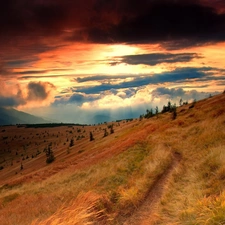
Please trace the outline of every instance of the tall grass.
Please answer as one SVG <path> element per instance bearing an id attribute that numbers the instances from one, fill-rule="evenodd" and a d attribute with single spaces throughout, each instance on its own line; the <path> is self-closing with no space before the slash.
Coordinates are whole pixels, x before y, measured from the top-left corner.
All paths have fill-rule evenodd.
<path id="1" fill-rule="evenodd" d="M 43 224 L 53 224 L 57 223 L 60 224 L 63 219 L 58 215 L 62 214 L 62 218 L 66 217 L 66 212 L 74 216 L 74 221 L 80 221 L 80 224 L 90 223 L 89 219 L 93 217 L 97 211 L 101 211 L 102 218 L 103 222 L 108 224 L 116 218 L 121 213 L 127 213 L 138 205 L 143 199 L 148 190 L 154 182 L 158 175 L 164 172 L 171 159 L 171 153 L 163 147 L 157 145 L 153 147 L 146 142 L 140 142 L 120 154 L 109 159 L 101 163 L 91 166 L 87 169 L 73 171 L 72 167 L 59 173 L 40 183 L 33 183 L 25 184 L 19 187 L 15 187 L 10 190 L 3 189 L 1 192 L 1 197 L 0 201 L 6 201 L 3 199 L 9 199 L 9 203 L 2 206 L 2 216 L 0 215 L 1 225 L 12 224 L 25 225 L 38 218 L 40 219 L 33 224 Z M 88 208 L 83 198 L 78 197 L 81 192 L 86 193 L 91 193 L 95 196 L 103 196 L 98 198 L 98 204 L 95 212 Z M 72 199 L 79 204 L 74 203 L 70 206 L 58 211 L 58 209 L 70 203 Z M 65 218 L 68 224 L 72 223 L 69 218 Z M 17 216 L 14 217 L 10 216 L 13 214 Z M 77 204 L 78 208 L 74 207 Z M 14 197 L 10 199 L 10 196 Z"/>
<path id="2" fill-rule="evenodd" d="M 225 138 L 224 125 L 225 117 L 222 113 L 212 112 L 206 108 L 202 108 L 205 110 L 194 109 L 190 113 L 197 115 L 197 121 L 195 116 L 192 117 L 195 123 L 191 123 L 178 129 L 175 127 L 168 128 L 164 133 L 160 133 L 171 148 L 179 150 L 182 154 L 183 158 L 180 166 L 170 181 L 170 184 L 167 192 L 165 192 L 161 200 L 160 210 L 157 215 L 158 217 L 155 224 L 185 224 L 189 225 L 193 224 L 225 224 L 224 218 L 225 212 L 224 206 L 225 176 L 225 163 L 225 144 L 224 142 Z M 188 112 L 183 119 L 187 118 L 191 121 Z M 218 116 L 212 117 L 212 115 L 220 115 Z M 171 133 L 170 138 L 167 137 Z"/>
<path id="3" fill-rule="evenodd" d="M 82 225 L 90 225 L 94 223 L 92 222 L 97 220 L 101 212 L 95 210 L 96 203 L 99 198 L 97 195 L 90 192 L 88 192 L 84 194 L 83 193 L 78 195 L 78 196 L 73 202 L 68 205 L 70 206 L 65 206 L 58 210 L 53 215 L 46 219 L 42 221 L 37 220 L 31 223 L 31 225 Z"/>
<path id="4" fill-rule="evenodd" d="M 129 216 L 144 200 L 152 185 L 171 165 L 173 158 L 173 152 L 179 152 L 183 157 L 169 179 L 152 220 L 154 224 L 167 224 L 196 225 L 205 224 L 210 225 L 225 224 L 225 141 L 225 132 L 224 128 L 225 120 L 225 112 L 223 104 L 219 103 L 213 98 L 196 103 L 194 109 L 184 105 L 178 112 L 177 117 L 173 122 L 169 114 L 163 114 L 156 118 L 141 121 L 139 125 L 129 129 L 125 129 L 115 137 L 111 135 L 108 139 L 102 139 L 94 145 L 96 152 L 102 146 L 110 149 L 110 145 L 116 140 L 116 147 L 120 147 L 119 143 L 124 140 L 123 149 L 119 154 L 114 152 L 108 159 L 89 166 L 82 169 L 78 169 L 72 165 L 65 168 L 61 171 L 41 182 L 23 183 L 17 186 L 7 186 L 0 188 L 0 225 L 26 225 L 30 224 L 34 225 L 77 224 L 120 224 L 120 218 Z M 136 141 L 135 131 L 139 131 L 140 142 Z M 141 134 L 145 134 L 144 139 Z M 90 149 L 85 149 L 86 153 Z"/>

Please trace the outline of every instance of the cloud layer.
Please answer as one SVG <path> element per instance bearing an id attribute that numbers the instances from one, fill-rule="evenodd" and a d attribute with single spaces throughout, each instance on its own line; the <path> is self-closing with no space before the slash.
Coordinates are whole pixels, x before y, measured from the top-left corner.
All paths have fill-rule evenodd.
<path id="1" fill-rule="evenodd" d="M 63 0 L 5 0 L 0 3 L 0 106 L 9 107 L 34 107 L 48 105 L 50 111 L 55 109 L 59 110 L 62 105 L 65 110 L 64 117 L 75 111 L 79 113 L 90 110 L 107 110 L 117 108 L 113 115 L 118 115 L 126 110 L 131 114 L 136 115 L 149 106 L 161 105 L 169 99 L 176 99 L 181 97 L 186 99 L 201 98 L 209 93 L 213 93 L 218 87 L 220 91 L 225 83 L 224 55 L 225 35 L 225 4 L 223 0 L 144 0 L 140 1 L 136 0 Z M 127 112 L 122 115 L 128 116 Z"/>
<path id="2" fill-rule="evenodd" d="M 116 42 L 123 43 L 144 43 L 164 41 L 194 40 L 200 43 L 225 40 L 225 31 L 224 27 L 225 21 L 224 6 L 223 1 L 211 1 L 189 0 L 178 1 L 170 0 L 145 0 L 141 1 L 133 0 L 113 0 L 109 1 L 95 0 L 88 0 L 84 1 L 78 0 L 73 1 L 67 0 L 61 1 L 57 0 L 55 1 L 49 0 L 43 1 L 39 0 L 33 1 L 21 0 L 19 1 L 11 0 L 1 2 L 0 15 L 1 38 L 1 42 L 7 42 L 11 40 L 6 37 L 16 37 L 20 44 L 23 44 L 23 37 L 27 36 L 27 44 L 34 41 L 40 41 L 42 37 L 50 38 L 56 36 L 68 41 L 88 41 L 98 43 L 112 43 Z M 40 42 L 44 47 L 44 42 Z"/>
<path id="3" fill-rule="evenodd" d="M 204 67 L 200 68 L 178 68 L 172 71 L 159 74 L 146 75 L 131 77 L 132 79 L 128 81 L 123 81 L 118 83 L 110 82 L 111 79 L 115 79 L 112 75 L 109 79 L 109 76 L 99 76 L 103 79 L 107 79 L 107 82 L 97 85 L 93 86 L 88 86 L 82 85 L 82 87 L 78 87 L 74 89 L 75 92 L 79 92 L 87 94 L 95 94 L 113 89 L 119 89 L 139 87 L 147 85 L 163 85 L 166 83 L 184 83 L 188 81 L 197 81 L 201 82 L 202 80 L 209 81 L 217 79 L 220 81 L 224 81 L 224 76 L 214 77 L 212 72 L 215 68 Z M 84 78 L 77 78 L 76 80 L 77 82 L 94 81 L 96 80 L 95 76 L 91 76 Z M 127 77 L 121 75 L 120 78 L 124 78 Z"/>
<path id="4" fill-rule="evenodd" d="M 2 86 L 1 85 L 0 98 L 0 107 L 10 107 L 27 106 L 32 105 L 37 107 L 43 105 L 49 105 L 53 100 L 53 93 L 55 88 L 54 85 L 48 82 L 30 82 L 26 85 L 22 87 L 19 84 L 15 85 L 8 85 L 3 82 L 1 82 Z"/>
<path id="5" fill-rule="evenodd" d="M 171 63 L 184 62 L 188 62 L 195 58 L 201 58 L 195 53 L 181 53 L 177 54 L 167 53 L 152 53 L 150 54 L 143 54 L 129 55 L 125 55 L 121 57 L 114 57 L 115 61 L 110 63 L 112 65 L 116 65 L 122 63 L 124 63 L 132 65 L 136 65 L 141 64 L 146 65 L 153 66 L 164 63 Z"/>

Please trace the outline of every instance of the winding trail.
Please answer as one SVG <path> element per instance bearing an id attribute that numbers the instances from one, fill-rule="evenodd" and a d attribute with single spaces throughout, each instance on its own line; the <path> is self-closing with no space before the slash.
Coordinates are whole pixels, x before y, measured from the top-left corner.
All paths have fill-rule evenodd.
<path id="1" fill-rule="evenodd" d="M 162 196 L 168 185 L 168 181 L 179 164 L 179 163 L 181 159 L 181 155 L 178 153 L 174 153 L 173 156 L 173 160 L 171 164 L 168 168 L 155 182 L 152 186 L 145 200 L 144 201 L 134 212 L 126 221 L 122 222 L 123 225 L 149 225 L 153 224 L 154 220 L 154 214 L 156 213 L 157 207 L 159 204 Z"/>

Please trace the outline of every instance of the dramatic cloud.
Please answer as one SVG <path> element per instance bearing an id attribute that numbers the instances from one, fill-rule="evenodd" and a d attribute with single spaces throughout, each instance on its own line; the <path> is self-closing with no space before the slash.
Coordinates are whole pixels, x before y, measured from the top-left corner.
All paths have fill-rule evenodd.
<path id="1" fill-rule="evenodd" d="M 110 82 L 95 86 L 81 87 L 77 87 L 74 91 L 83 93 L 88 94 L 95 94 L 113 89 L 131 88 L 138 87 L 151 84 L 153 85 L 157 85 L 166 83 L 170 83 L 183 82 L 199 79 L 211 80 L 215 80 L 213 76 L 209 76 L 209 72 L 214 69 L 212 68 L 202 67 L 204 68 L 179 68 L 174 70 L 174 71 L 162 73 L 160 74 L 155 74 L 146 76 L 138 76 L 134 78 L 130 81 L 124 81 L 120 83 L 116 84 Z M 223 79 L 224 78 L 218 77 L 219 80 Z M 89 77 L 88 80 L 91 80 L 91 77 Z"/>
<path id="2" fill-rule="evenodd" d="M 28 95 L 27 100 L 30 101 L 42 101 L 48 98 L 53 88 L 54 90 L 54 85 L 50 84 L 52 83 L 42 82 L 30 82 L 27 87 L 28 91 Z"/>
<path id="3" fill-rule="evenodd" d="M 174 89 L 176 88 L 171 88 L 171 89 L 163 87 L 160 87 L 158 88 L 153 91 L 152 90 L 152 95 L 156 97 L 158 97 L 162 95 L 166 95 L 170 97 L 171 98 L 173 98 L 177 96 L 180 97 L 184 96 L 185 92 L 182 88 Z"/>
<path id="4" fill-rule="evenodd" d="M 82 123 L 96 123 L 95 116 L 104 116 L 108 117 L 112 120 L 122 119 L 129 118 L 137 118 L 141 115 L 146 112 L 146 109 L 152 109 L 154 110 L 157 105 L 161 112 L 163 105 L 167 105 L 168 101 L 171 101 L 172 104 L 176 103 L 178 106 L 180 100 L 191 102 L 195 100 L 199 100 L 207 97 L 211 94 L 218 94 L 218 92 L 201 92 L 194 90 L 188 91 L 184 89 L 180 88 L 171 88 L 159 87 L 161 88 L 156 88 L 151 91 L 147 88 L 137 91 L 130 96 L 127 96 L 127 98 L 123 98 L 117 94 L 120 92 L 114 93 L 112 92 L 107 95 L 101 95 L 101 98 L 92 99 L 92 101 L 88 101 L 88 95 L 79 97 L 76 95 L 76 99 L 80 103 L 78 107 L 74 107 L 74 104 L 72 104 L 64 98 L 64 101 L 59 104 L 55 104 L 55 102 L 51 108 L 37 109 L 38 115 L 42 115 L 44 111 L 48 112 L 44 115 L 50 118 L 55 118 L 59 121 L 73 122 Z M 86 97 L 87 102 L 83 101 Z M 110 104 L 111 108 L 106 107 Z M 32 113 L 35 111 L 29 111 Z M 64 104 L 62 108 L 62 104 Z M 56 112 L 60 111 L 60 113 Z"/>
<path id="5" fill-rule="evenodd" d="M 211 5 L 209 6 L 202 5 L 197 1 L 178 1 L 161 0 L 157 1 L 145 1 L 141 4 L 137 1 L 132 1 L 133 4 L 129 5 L 122 19 L 116 24 L 109 29 L 93 28 L 89 32 L 89 38 L 94 41 L 99 42 L 109 42 L 113 40 L 114 42 L 139 43 L 177 42 L 181 41 L 186 46 L 184 40 L 194 41 L 200 44 L 210 42 L 225 40 L 225 14 L 219 14 Z M 182 47 L 182 44 L 176 46 Z"/>
<path id="6" fill-rule="evenodd" d="M 195 58 L 199 58 L 199 56 L 195 53 L 182 53 L 178 54 L 166 53 L 153 53 L 151 54 L 131 55 L 127 55 L 120 57 L 114 57 L 115 61 L 110 63 L 112 65 L 116 65 L 122 63 L 124 63 L 132 65 L 136 65 L 140 64 L 154 66 L 158 64 L 165 63 L 187 62 L 188 62 Z"/>
<path id="7" fill-rule="evenodd" d="M 9 43 L 11 41 L 6 37 L 16 37 L 22 44 L 24 35 L 30 38 L 27 40 L 41 40 L 41 37 L 51 38 L 55 36 L 67 40 L 96 42 L 97 43 L 144 43 L 164 41 L 185 40 L 183 39 L 195 40 L 200 43 L 225 40 L 225 31 L 224 27 L 225 21 L 225 15 L 221 7 L 225 7 L 220 1 L 216 1 L 214 5 L 208 1 L 191 1 L 185 0 L 181 1 L 167 0 L 143 0 L 142 2 L 135 0 L 131 1 L 127 0 L 122 1 L 118 0 L 104 1 L 100 0 L 72 1 L 68 0 L 60 1 L 53 1 L 49 0 L 43 1 L 31 1 L 23 0 L 17 1 L 9 0 L 1 3 L 0 15 L 1 41 Z"/>
<path id="8" fill-rule="evenodd" d="M 100 94 L 93 94 L 75 93 L 70 96 L 59 96 L 55 97 L 55 100 L 53 104 L 54 106 L 61 105 L 72 104 L 77 106 L 81 106 L 85 103 L 90 103 L 103 99 L 108 96 L 116 96 L 117 99 L 128 99 L 132 97 L 137 93 L 137 89 L 135 88 L 129 88 L 121 90 L 111 89 L 109 90 L 111 91 L 106 91 Z"/>
<path id="9" fill-rule="evenodd" d="M 207 92 L 199 92 L 195 90 L 187 91 L 181 88 L 173 88 L 159 87 L 152 91 L 152 99 L 158 98 L 161 102 L 165 102 L 164 104 L 168 103 L 165 101 L 172 101 L 172 102 L 177 104 L 178 105 L 180 99 L 182 99 L 184 101 L 189 101 L 200 100 L 209 97 L 209 95 L 214 94 L 219 94 L 219 92 L 213 92 L 215 93 Z"/>
<path id="10" fill-rule="evenodd" d="M 27 106 L 34 103 L 38 103 L 39 107 L 41 105 L 49 105 L 53 100 L 53 92 L 55 88 L 54 85 L 48 82 L 31 82 L 24 86 L 20 86 L 19 84 L 8 85 L 3 82 L 0 82 L 1 86 L 0 95 L 0 107 L 22 107 Z"/>
<path id="11" fill-rule="evenodd" d="M 88 102 L 92 102 L 101 98 L 101 96 L 99 95 L 86 95 L 78 93 L 75 93 L 73 94 L 69 97 L 62 97 L 60 96 L 54 101 L 53 105 L 59 105 L 64 104 L 62 105 L 69 104 L 73 104 L 77 106 L 82 106 L 83 103 Z"/>
<path id="12" fill-rule="evenodd" d="M 114 115 L 120 115 L 125 109 L 129 111 L 130 115 L 137 115 L 141 110 L 145 110 L 145 104 L 153 106 L 171 98 L 181 97 L 187 99 L 202 97 L 201 91 L 208 93 L 217 90 L 221 91 L 225 81 L 224 55 L 225 39 L 225 2 L 220 0 L 114 0 L 5 0 L 1 2 L 0 15 L 0 106 L 15 107 L 26 110 L 33 107 L 49 106 L 48 110 L 57 114 L 54 108 L 66 111 L 63 116 L 82 113 L 87 110 L 85 115 L 90 115 L 88 110 L 109 110 L 120 107 Z M 124 112 L 124 117 L 129 115 Z M 135 112 L 131 113 L 131 107 Z"/>

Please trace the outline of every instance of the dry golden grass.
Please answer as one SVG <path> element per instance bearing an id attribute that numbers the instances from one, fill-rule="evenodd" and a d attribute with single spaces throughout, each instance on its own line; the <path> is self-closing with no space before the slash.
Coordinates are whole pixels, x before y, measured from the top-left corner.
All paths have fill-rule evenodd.
<path id="1" fill-rule="evenodd" d="M 154 224 L 225 224 L 224 217 L 225 213 L 223 205 L 224 201 L 221 194 L 225 190 L 224 173 L 225 169 L 224 165 L 225 159 L 224 155 L 225 153 L 225 137 L 224 128 L 225 114 L 221 113 L 221 107 L 223 107 L 224 96 L 220 95 L 211 99 L 208 99 L 197 103 L 194 109 L 189 110 L 195 121 L 191 123 L 189 114 L 184 114 L 189 121 L 189 124 L 179 129 L 175 127 L 167 130 L 168 135 L 171 132 L 172 137 L 168 140 L 168 144 L 174 149 L 178 150 L 182 153 L 183 159 L 179 168 L 170 181 L 170 185 L 167 192 L 166 192 L 161 200 L 161 206 L 158 215 L 158 219 Z M 214 102 L 212 105 L 210 101 Z"/>
<path id="2" fill-rule="evenodd" d="M 97 195 L 90 192 L 88 192 L 84 194 L 79 194 L 79 195 L 73 202 L 68 205 L 70 206 L 66 206 L 58 210 L 51 216 L 45 220 L 41 221 L 35 221 L 30 224 L 32 225 L 66 225 L 64 224 L 71 225 L 89 225 L 93 224 L 93 221 L 95 221 L 100 218 L 101 211 L 96 211 L 95 207 L 99 198 Z"/>
<path id="3" fill-rule="evenodd" d="M 19 165 L 8 166 L 0 172 L 1 183 L 0 192 L 0 220 L 2 225 L 26 225 L 30 224 L 34 225 L 72 224 L 120 224 L 120 216 L 125 218 L 142 204 L 152 186 L 157 180 L 169 167 L 173 161 L 173 153 L 178 152 L 182 157 L 170 178 L 152 219 L 154 224 L 225 224 L 225 193 L 225 132 L 224 128 L 225 122 L 225 94 L 207 99 L 197 102 L 193 109 L 186 105 L 178 108 L 177 120 L 171 120 L 170 113 L 160 114 L 158 118 L 145 119 L 141 121 L 137 120 L 130 122 L 121 122 L 119 126 L 115 126 L 115 133 L 104 138 L 102 128 L 107 125 L 82 128 L 84 134 L 92 130 L 96 141 L 90 142 L 88 137 L 75 141 L 75 145 L 68 150 L 66 139 L 78 134 L 76 129 L 64 128 L 60 129 L 61 139 L 56 141 L 55 137 L 57 133 L 54 129 L 47 131 L 50 135 L 48 141 L 58 142 L 55 147 L 56 161 L 50 165 L 43 164 L 44 154 L 39 156 L 33 160 L 29 159 L 24 162 L 24 171 L 15 175 Z M 10 128 L 3 134 L 13 135 L 16 128 Z M 31 134 L 44 131 L 28 130 Z M 25 137 L 29 136 L 24 128 L 22 132 Z M 32 153 L 32 145 L 25 150 Z M 44 148 L 45 144 L 41 142 L 40 146 Z"/>

